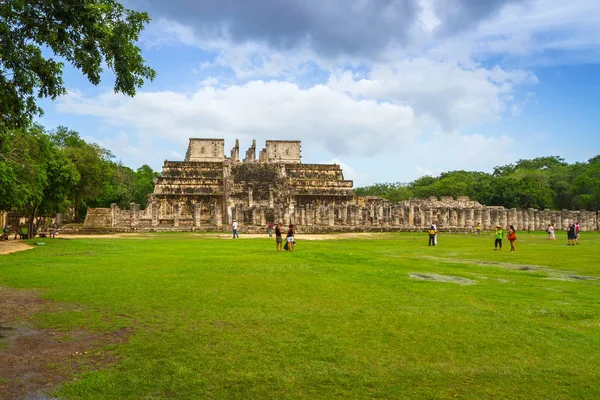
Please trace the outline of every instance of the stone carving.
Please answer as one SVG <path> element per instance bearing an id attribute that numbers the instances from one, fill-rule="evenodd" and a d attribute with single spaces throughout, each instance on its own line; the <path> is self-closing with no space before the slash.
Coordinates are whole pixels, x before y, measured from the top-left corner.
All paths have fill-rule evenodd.
<path id="1" fill-rule="evenodd" d="M 84 224 L 85 228 L 109 228 L 120 231 L 152 231 L 223 230 L 237 220 L 245 232 L 263 232 L 269 221 L 296 224 L 298 232 L 310 233 L 356 231 L 400 231 L 423 230 L 435 221 L 441 231 L 470 232 L 479 221 L 485 229 L 492 229 L 498 224 L 504 227 L 512 223 L 518 230 L 543 230 L 552 222 L 556 229 L 565 229 L 570 221 L 579 221 L 583 231 L 597 230 L 598 226 L 597 212 L 579 211 L 519 210 L 485 206 L 466 197 L 414 199 L 396 203 L 377 197 L 358 197 L 354 195 L 353 182 L 345 179 L 339 164 L 301 164 L 301 141 L 284 141 L 268 140 L 256 160 L 256 142 L 246 151 L 244 159 L 240 161 L 239 140 L 227 158 L 224 154 L 224 140 L 191 138 L 184 161 L 164 161 L 161 177 L 157 178 L 154 192 L 149 198 L 148 206 L 144 211 L 136 204 L 131 204 L 129 210 L 121 210 L 115 204 L 109 209 L 89 209 Z"/>

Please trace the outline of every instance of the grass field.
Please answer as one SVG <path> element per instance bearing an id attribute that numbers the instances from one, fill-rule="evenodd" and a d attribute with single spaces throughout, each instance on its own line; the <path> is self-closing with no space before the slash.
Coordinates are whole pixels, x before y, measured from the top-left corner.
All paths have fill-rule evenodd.
<path id="1" fill-rule="evenodd" d="M 296 253 L 277 253 L 272 239 L 226 240 L 184 233 L 147 235 L 122 239 L 45 240 L 45 245 L 29 251 L 0 256 L 0 286 L 43 289 L 48 299 L 80 305 L 64 312 L 37 314 L 36 321 L 43 326 L 66 330 L 79 326 L 108 332 L 121 327 L 134 327 L 130 340 L 111 349 L 121 360 L 109 369 L 81 374 L 76 380 L 64 384 L 55 395 L 60 398 L 103 399 L 213 398 L 234 399 L 337 398 L 600 399 L 600 234 L 583 232 L 580 246 L 566 246 L 566 234 L 552 243 L 543 234 L 519 233 L 516 254 L 509 253 L 507 240 L 503 252 L 493 251 L 493 236 L 441 235 L 438 247 L 427 247 L 427 234 L 385 234 L 370 238 L 298 242 Z"/>

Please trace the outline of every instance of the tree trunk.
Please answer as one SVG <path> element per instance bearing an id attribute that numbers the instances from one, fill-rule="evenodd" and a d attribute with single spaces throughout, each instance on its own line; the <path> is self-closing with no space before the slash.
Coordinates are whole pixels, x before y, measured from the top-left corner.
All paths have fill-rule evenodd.
<path id="1" fill-rule="evenodd" d="M 36 218 L 37 206 L 33 206 L 32 210 L 31 211 L 28 216 L 27 234 L 27 238 L 30 239 L 34 237 L 33 232 L 33 227 L 35 223 Z"/>
<path id="2" fill-rule="evenodd" d="M 77 224 L 80 220 L 78 211 L 78 207 L 80 203 L 80 199 L 76 199 L 75 201 L 74 218 L 74 222 L 77 222 Z"/>

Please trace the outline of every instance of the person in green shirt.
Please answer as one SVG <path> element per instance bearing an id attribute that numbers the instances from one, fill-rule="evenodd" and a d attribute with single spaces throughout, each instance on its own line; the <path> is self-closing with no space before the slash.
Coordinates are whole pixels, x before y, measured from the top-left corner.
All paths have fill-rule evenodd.
<path id="1" fill-rule="evenodd" d="M 494 250 L 501 250 L 502 248 L 503 231 L 499 224 L 496 226 L 495 239 Z"/>

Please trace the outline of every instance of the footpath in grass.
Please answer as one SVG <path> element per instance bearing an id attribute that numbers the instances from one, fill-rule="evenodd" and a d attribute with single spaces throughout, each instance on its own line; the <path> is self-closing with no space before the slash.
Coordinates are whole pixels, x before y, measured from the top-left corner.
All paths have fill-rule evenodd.
<path id="1" fill-rule="evenodd" d="M 39 326 L 65 330 L 81 327 L 106 333 L 126 327 L 133 332 L 127 341 L 110 348 L 119 360 L 114 366 L 81 374 L 78 379 L 62 384 L 55 396 L 68 399 L 139 398 L 498 398 L 524 399 L 541 398 L 600 398 L 600 235 L 583 232 L 580 246 L 566 246 L 566 240 L 547 241 L 542 234 L 518 233 L 517 252 L 511 254 L 506 240 L 503 251 L 493 251 L 493 236 L 440 235 L 438 247 L 427 247 L 427 234 L 392 234 L 354 239 L 303 241 L 299 235 L 296 253 L 277 253 L 272 239 L 232 240 L 183 233 L 110 239 L 45 240 L 46 244 L 29 251 L 0 256 L 0 286 L 43 290 L 47 299 L 74 306 L 59 312 L 39 312 L 34 319 Z"/>

